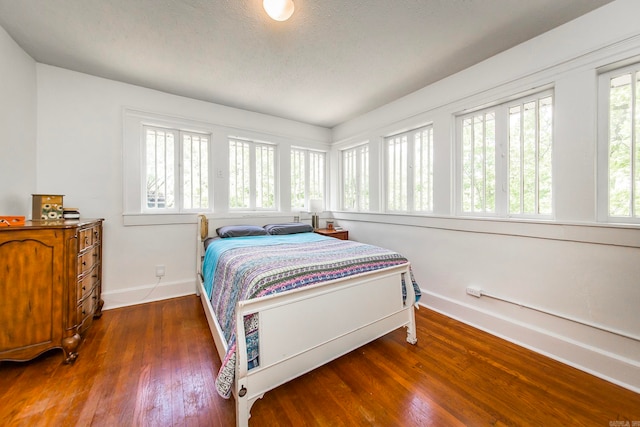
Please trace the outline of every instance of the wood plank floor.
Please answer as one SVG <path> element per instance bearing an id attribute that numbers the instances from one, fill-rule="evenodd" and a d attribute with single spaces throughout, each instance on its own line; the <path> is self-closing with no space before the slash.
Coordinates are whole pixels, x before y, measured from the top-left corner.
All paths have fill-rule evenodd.
<path id="1" fill-rule="evenodd" d="M 256 426 L 430 426 L 478 426 L 501 425 L 532 426 L 640 426 L 640 395 L 509 343 L 421 307 L 417 313 L 418 345 L 406 344 L 404 331 L 396 331 L 335 361 L 268 393 L 254 405 L 249 425 Z M 0 362 L 0 426 L 231 426 L 235 424 L 234 401 L 223 399 L 216 394 L 213 383 L 220 364 L 198 297 L 189 296 L 180 298 L 108 311 L 89 330 L 75 365 L 63 365 L 61 351 L 49 352 L 28 363 Z"/>

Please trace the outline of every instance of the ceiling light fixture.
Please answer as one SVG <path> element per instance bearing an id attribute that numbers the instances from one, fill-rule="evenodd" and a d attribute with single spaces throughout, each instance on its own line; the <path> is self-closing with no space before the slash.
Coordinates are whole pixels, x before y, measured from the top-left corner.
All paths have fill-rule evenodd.
<path id="1" fill-rule="evenodd" d="M 293 0 L 263 0 L 263 6 L 268 15 L 273 19 L 277 21 L 285 21 L 291 17 L 294 11 L 294 4 Z"/>

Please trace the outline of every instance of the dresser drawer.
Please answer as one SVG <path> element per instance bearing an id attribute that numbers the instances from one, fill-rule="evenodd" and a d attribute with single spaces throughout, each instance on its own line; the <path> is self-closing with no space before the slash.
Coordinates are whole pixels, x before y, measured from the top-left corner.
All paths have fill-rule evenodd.
<path id="1" fill-rule="evenodd" d="M 79 230 L 78 234 L 79 244 L 79 251 L 82 252 L 88 248 L 99 243 L 100 243 L 100 230 L 98 226 L 94 226 Z"/>
<path id="2" fill-rule="evenodd" d="M 78 309 L 77 316 L 78 314 L 79 323 L 83 323 L 87 317 L 92 317 L 95 311 L 97 297 L 96 292 L 95 286 L 85 297 L 85 298 L 79 301 L 77 311 Z"/>
<path id="3" fill-rule="evenodd" d="M 100 258 L 100 246 L 93 246 L 78 256 L 77 274 L 80 276 L 84 275 L 95 266 Z"/>
<path id="4" fill-rule="evenodd" d="M 89 327 L 92 324 L 97 305 L 97 301 L 98 297 L 96 291 L 98 287 L 94 287 L 88 295 L 82 300 L 80 302 L 77 309 L 77 313 L 78 323 L 77 330 L 79 334 L 83 334 Z"/>
<path id="5" fill-rule="evenodd" d="M 98 273 L 99 269 L 95 264 L 92 269 L 85 274 L 85 275 L 80 277 L 77 283 L 77 292 L 78 300 L 82 300 L 92 291 L 99 279 Z"/>

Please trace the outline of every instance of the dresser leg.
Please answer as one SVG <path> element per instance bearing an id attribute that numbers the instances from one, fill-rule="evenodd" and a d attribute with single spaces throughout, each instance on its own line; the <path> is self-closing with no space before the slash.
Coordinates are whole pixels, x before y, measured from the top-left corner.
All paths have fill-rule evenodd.
<path id="1" fill-rule="evenodd" d="M 68 364 L 73 364 L 78 356 L 77 349 L 79 345 L 81 340 L 81 336 L 77 333 L 72 336 L 62 339 L 62 347 L 64 351 L 66 357 L 64 362 Z"/>
<path id="2" fill-rule="evenodd" d="M 97 319 L 98 317 L 99 319 L 102 315 L 102 309 L 104 304 L 104 300 L 100 299 L 97 306 L 93 317 Z"/>

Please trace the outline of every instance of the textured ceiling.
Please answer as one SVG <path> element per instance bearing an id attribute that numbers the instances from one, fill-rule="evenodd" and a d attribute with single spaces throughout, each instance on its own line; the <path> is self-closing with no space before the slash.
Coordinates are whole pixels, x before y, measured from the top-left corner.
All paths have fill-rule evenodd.
<path id="1" fill-rule="evenodd" d="M 261 0 L 0 0 L 0 24 L 26 52 L 39 62 L 188 97 L 272 115 L 330 128 L 432 83 L 610 2 L 601 0 L 295 0 L 296 10 L 289 22 L 271 21 L 262 9 Z"/>

